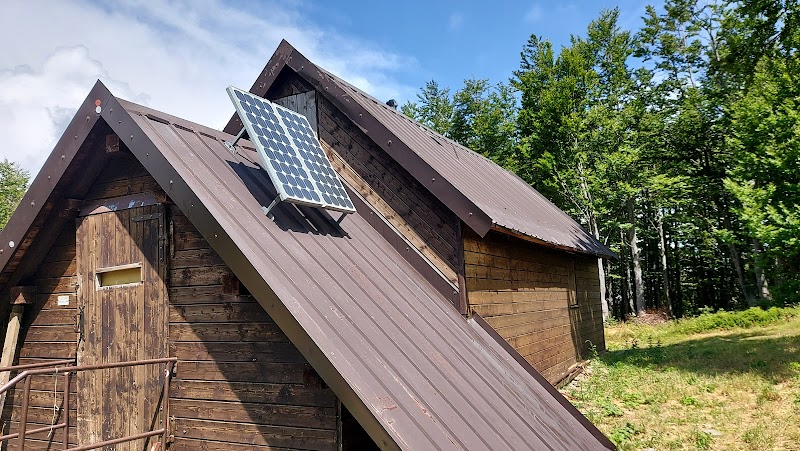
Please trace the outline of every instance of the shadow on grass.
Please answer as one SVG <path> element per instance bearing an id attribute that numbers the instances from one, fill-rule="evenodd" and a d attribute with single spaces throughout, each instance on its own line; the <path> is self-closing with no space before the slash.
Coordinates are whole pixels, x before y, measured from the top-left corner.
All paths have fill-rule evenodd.
<path id="1" fill-rule="evenodd" d="M 664 370 L 673 368 L 707 375 L 755 373 L 775 384 L 796 377 L 800 377 L 800 335 L 781 337 L 766 337 L 757 332 L 743 332 L 735 334 L 702 338 L 663 346 L 657 343 L 640 343 L 627 349 L 607 352 L 599 358 L 609 366 L 625 365 Z"/>

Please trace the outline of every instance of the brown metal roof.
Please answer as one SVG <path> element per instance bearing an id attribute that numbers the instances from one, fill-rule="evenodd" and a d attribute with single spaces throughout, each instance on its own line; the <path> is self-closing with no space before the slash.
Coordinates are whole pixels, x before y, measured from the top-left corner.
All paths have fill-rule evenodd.
<path id="1" fill-rule="evenodd" d="M 574 220 L 520 178 L 479 154 L 426 128 L 346 82 L 312 63 L 284 40 L 250 90 L 264 97 L 283 68 L 287 66 L 302 76 L 324 94 L 379 145 L 394 158 L 476 232 L 482 236 L 491 228 L 564 249 L 606 257 L 615 257 L 614 253 L 588 233 Z M 234 117 L 226 128 L 227 132 L 236 133 L 240 128 Z"/>
<path id="2" fill-rule="evenodd" d="M 565 409 L 563 398 L 511 357 L 483 328 L 466 321 L 437 290 L 409 265 L 361 215 L 369 215 L 370 207 L 351 190 L 359 213 L 347 217 L 340 227 L 323 211 L 283 203 L 274 209 L 274 222 L 260 211 L 276 195 L 265 173 L 259 169 L 255 152 L 243 149 L 235 156 L 222 144 L 232 136 L 112 97 L 99 82 L 79 112 L 90 111 L 96 98 L 104 98 L 102 117 L 227 263 L 377 443 L 386 449 L 604 449 L 613 445 L 575 410 Z M 0 242 L 23 239 L 33 216 L 18 211 L 0 234 Z M 46 192 L 47 179 L 38 176 L 30 191 Z M 62 159 L 50 158 L 42 171 L 49 172 Z M 9 260 L 0 255 L 3 268 Z"/>

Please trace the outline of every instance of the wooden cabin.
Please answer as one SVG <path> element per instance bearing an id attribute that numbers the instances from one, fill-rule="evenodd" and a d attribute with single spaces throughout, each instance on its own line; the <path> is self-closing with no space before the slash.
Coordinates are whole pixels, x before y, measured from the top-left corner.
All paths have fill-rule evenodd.
<path id="1" fill-rule="evenodd" d="M 261 210 L 276 194 L 251 144 L 245 142 L 232 153 L 226 145 L 239 130 L 234 118 L 223 133 L 113 96 L 99 81 L 89 94 L 0 236 L 0 289 L 6 339 L 2 356 L 2 440 L 7 449 L 158 449 L 193 450 L 478 449 L 608 449 L 614 446 L 552 387 L 580 357 L 587 340 L 602 349 L 596 258 L 611 254 L 536 192 L 492 163 L 424 129 L 315 66 L 284 41 L 251 91 L 307 115 L 358 210 L 339 222 L 324 210 L 282 203 L 267 218 Z M 479 196 L 434 160 L 438 158 L 471 160 L 487 191 Z M 497 214 L 507 203 L 486 207 L 512 186 L 527 190 L 514 211 Z M 563 228 L 547 235 L 541 231 L 558 226 Z"/>

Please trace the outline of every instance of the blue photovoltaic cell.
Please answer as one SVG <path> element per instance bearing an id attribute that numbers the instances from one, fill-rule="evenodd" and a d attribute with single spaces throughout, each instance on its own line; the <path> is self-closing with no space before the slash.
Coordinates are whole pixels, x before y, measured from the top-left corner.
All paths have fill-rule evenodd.
<path id="1" fill-rule="evenodd" d="M 284 109 L 281 116 L 284 125 L 299 154 L 300 159 L 304 162 L 319 194 L 327 205 L 343 209 L 352 210 L 354 207 L 338 177 L 323 151 L 306 118 L 303 116 Z"/>
<path id="2" fill-rule="evenodd" d="M 236 88 L 229 87 L 228 92 L 251 140 L 255 145 L 261 157 L 264 168 L 268 173 L 279 194 L 281 200 L 331 209 L 344 212 L 355 212 L 354 207 L 347 193 L 324 153 L 307 119 L 303 116 Z"/>

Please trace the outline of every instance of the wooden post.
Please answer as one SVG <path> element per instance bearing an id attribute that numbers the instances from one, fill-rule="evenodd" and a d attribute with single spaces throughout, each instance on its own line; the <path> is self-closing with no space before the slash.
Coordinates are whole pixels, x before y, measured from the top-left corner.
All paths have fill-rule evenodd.
<path id="1" fill-rule="evenodd" d="M 16 356 L 19 334 L 21 327 L 21 322 L 25 304 L 32 300 L 32 287 L 14 287 L 10 290 L 12 306 L 2 352 L 2 357 L 0 357 L 0 368 L 12 366 Z M 10 371 L 0 372 L 0 386 L 6 385 L 10 378 Z M 7 392 L 0 395 L 0 412 L 3 412 L 6 398 Z"/>

